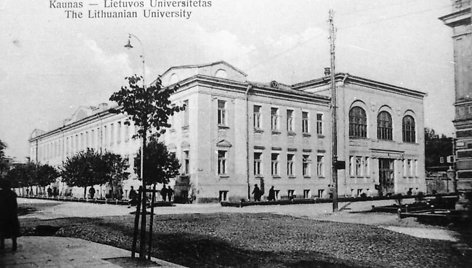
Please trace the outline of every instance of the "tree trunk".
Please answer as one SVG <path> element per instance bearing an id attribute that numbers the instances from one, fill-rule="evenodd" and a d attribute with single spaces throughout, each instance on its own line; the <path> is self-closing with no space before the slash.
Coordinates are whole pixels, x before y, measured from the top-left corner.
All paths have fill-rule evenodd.
<path id="1" fill-rule="evenodd" d="M 141 223 L 140 244 L 140 257 L 141 261 L 146 259 L 145 253 L 146 254 L 145 240 L 146 236 L 146 185 L 144 173 L 144 165 L 141 166 L 142 181 L 142 185 L 143 189 L 142 194 L 142 208 Z M 143 129 L 144 133 L 143 134 L 142 147 L 141 160 L 143 164 L 145 158 L 146 141 L 147 128 L 145 127 Z"/>
<path id="2" fill-rule="evenodd" d="M 151 210 L 149 228 L 149 243 L 148 248 L 149 246 L 148 253 L 148 260 L 151 260 L 152 243 L 153 231 L 153 225 L 154 209 L 154 205 L 156 189 L 156 183 L 154 183 L 153 188 L 151 204 Z"/>
<path id="3" fill-rule="evenodd" d="M 87 190 L 87 186 L 85 186 L 84 189 L 84 199 L 87 199 L 87 195 L 86 194 Z"/>
<path id="4" fill-rule="evenodd" d="M 139 225 L 140 212 L 141 200 L 141 192 L 143 192 L 139 189 L 138 188 L 138 192 L 135 217 L 134 226 L 133 240 L 132 249 L 132 258 L 135 258 L 136 249 L 138 233 Z"/>

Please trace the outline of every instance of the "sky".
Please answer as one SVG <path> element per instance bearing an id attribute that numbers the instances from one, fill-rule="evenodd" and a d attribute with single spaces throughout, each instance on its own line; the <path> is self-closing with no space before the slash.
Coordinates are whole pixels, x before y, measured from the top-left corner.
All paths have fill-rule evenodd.
<path id="1" fill-rule="evenodd" d="M 224 60 L 247 73 L 250 81 L 267 82 L 275 80 L 289 85 L 323 76 L 323 68 L 329 66 L 328 11 L 333 8 L 336 31 L 336 71 L 426 92 L 425 105 L 425 126 L 447 135 L 453 135 L 454 69 L 451 29 L 437 18 L 449 13 L 452 8 L 449 0 L 211 0 L 211 7 L 187 8 L 147 8 L 155 0 L 130 0 L 125 2 L 143 2 L 145 8 L 104 8 L 112 2 L 118 5 L 120 0 L 89 0 L 77 1 L 67 0 L 55 1 L 66 3 L 83 2 L 83 8 L 74 10 L 85 12 L 82 19 L 67 18 L 65 8 L 57 8 L 48 0 L 0 0 L 0 140 L 7 143 L 6 155 L 24 162 L 29 153 L 28 140 L 34 129 L 51 130 L 56 128 L 79 107 L 94 105 L 108 101 L 110 95 L 125 84 L 124 76 L 142 73 L 142 64 L 139 57 L 143 52 L 146 64 L 146 78 L 149 82 L 173 65 L 201 64 Z M 102 9 L 107 11 L 134 10 L 139 12 L 140 18 L 88 18 L 86 12 L 90 9 Z M 142 18 L 142 9 L 166 11 L 184 9 L 192 12 L 189 18 Z M 132 37 L 134 49 L 128 50 L 124 48 L 130 32 L 140 39 L 141 45 Z"/>

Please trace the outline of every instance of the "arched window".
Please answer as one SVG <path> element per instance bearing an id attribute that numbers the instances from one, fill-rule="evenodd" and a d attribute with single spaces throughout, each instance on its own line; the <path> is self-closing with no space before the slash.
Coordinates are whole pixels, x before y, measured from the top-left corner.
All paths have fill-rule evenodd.
<path id="1" fill-rule="evenodd" d="M 367 121 L 366 114 L 365 110 L 359 107 L 353 107 L 349 112 L 349 136 L 353 138 L 366 138 L 367 136 Z"/>
<path id="2" fill-rule="evenodd" d="M 416 141 L 415 138 L 416 135 L 415 130 L 415 121 L 413 117 L 409 115 L 403 117 L 402 123 L 403 137 L 403 142 L 409 142 L 413 143 Z"/>
<path id="3" fill-rule="evenodd" d="M 378 114 L 377 119 L 377 138 L 381 140 L 392 140 L 392 120 L 391 116 L 388 112 L 384 111 L 383 111 Z"/>

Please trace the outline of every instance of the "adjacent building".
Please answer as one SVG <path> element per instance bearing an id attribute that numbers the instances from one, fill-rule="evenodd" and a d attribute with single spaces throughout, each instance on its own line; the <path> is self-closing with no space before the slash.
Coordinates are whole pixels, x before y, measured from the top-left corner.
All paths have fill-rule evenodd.
<path id="1" fill-rule="evenodd" d="M 170 151 L 175 153 L 181 163 L 181 174 L 173 183 L 177 197 L 186 197 L 192 194 L 200 202 L 249 199 L 255 183 L 267 193 L 269 188 L 274 186 L 277 199 L 328 197 L 332 182 L 331 170 L 332 138 L 329 86 L 329 76 L 292 85 L 277 82 L 259 83 L 248 81 L 244 72 L 225 62 L 221 61 L 208 64 L 171 67 L 160 76 L 165 87 L 178 83 L 181 87 L 171 96 L 172 102 L 188 107 L 170 119 L 171 126 L 162 138 Z M 339 171 L 339 195 L 344 196 L 370 196 L 425 191 L 423 124 L 423 101 L 425 93 L 347 74 L 336 74 L 338 92 L 338 159 L 346 161 L 346 170 Z M 140 143 L 130 138 L 135 132 L 134 126 L 124 125 L 125 116 L 110 113 L 107 106 L 103 104 L 97 107 L 82 107 L 60 128 L 48 132 L 34 131 L 30 141 L 31 159 L 56 165 L 60 165 L 65 158 L 88 147 L 116 152 L 128 158 L 131 164 Z M 139 183 L 135 175 L 123 184 L 124 193 L 128 192 L 130 186 Z M 62 185 L 64 191 L 69 187 Z"/>
<path id="2" fill-rule="evenodd" d="M 457 191 L 472 191 L 472 45 L 471 0 L 452 0 L 452 12 L 440 18 L 446 25 L 452 28 L 453 32 L 452 38 L 453 40 L 455 71 L 455 118 L 453 122 L 456 129 L 456 167 Z"/>

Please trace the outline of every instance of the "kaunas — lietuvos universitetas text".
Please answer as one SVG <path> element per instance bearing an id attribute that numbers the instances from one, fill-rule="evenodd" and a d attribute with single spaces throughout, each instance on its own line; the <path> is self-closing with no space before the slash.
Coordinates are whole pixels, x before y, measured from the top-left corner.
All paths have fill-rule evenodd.
<path id="1" fill-rule="evenodd" d="M 163 0 L 146 0 L 148 1 L 141 0 L 137 1 L 129 0 L 103 0 L 103 8 L 140 8 L 145 7 L 174 8 L 189 8 L 208 7 L 212 7 L 212 1 L 196 0 L 169 0 L 171 1 Z M 68 1 L 50 0 L 50 8 L 83 8 L 84 6 L 83 1 Z"/>

